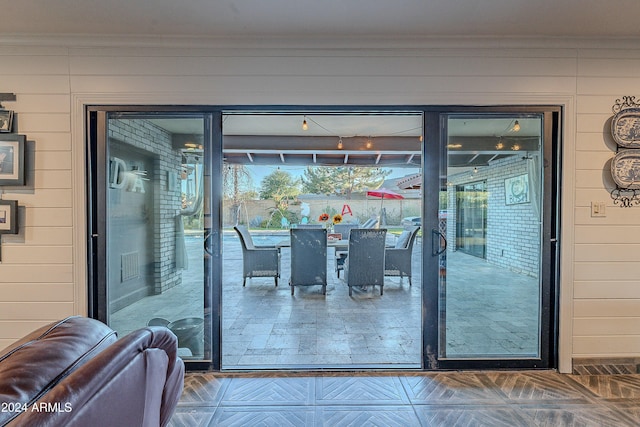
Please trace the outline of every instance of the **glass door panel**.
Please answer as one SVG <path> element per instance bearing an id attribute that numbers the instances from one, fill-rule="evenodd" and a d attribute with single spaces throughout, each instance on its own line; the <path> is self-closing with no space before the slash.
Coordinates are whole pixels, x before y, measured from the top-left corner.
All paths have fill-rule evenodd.
<path id="1" fill-rule="evenodd" d="M 441 183 L 440 211 L 446 213 L 446 224 L 442 238 L 451 243 L 440 255 L 439 359 L 519 359 L 540 357 L 542 219 L 541 214 L 541 154 L 543 121 L 541 115 L 461 115 L 446 115 L 446 167 L 441 174 L 445 181 Z"/>
<path id="2" fill-rule="evenodd" d="M 336 246 L 340 241 L 348 242 L 351 228 L 385 229 L 388 246 L 395 246 L 403 237 L 403 230 L 422 225 L 421 168 L 422 113 L 261 112 L 234 112 L 223 116 L 223 147 L 224 151 L 222 237 L 223 266 L 222 301 L 222 368 L 227 369 L 248 369 L 318 367 L 419 368 L 421 364 L 422 275 L 421 262 L 421 232 L 395 254 L 400 258 L 394 266 L 377 264 L 384 287 L 383 295 L 379 285 L 356 287 L 350 295 L 348 283 L 349 271 L 358 271 L 354 260 L 349 264 L 349 245 Z M 301 259 L 288 244 L 291 228 L 324 227 L 335 239 L 327 241 L 326 259 Z M 244 247 L 234 226 L 244 227 L 254 245 L 278 252 L 272 263 L 257 267 L 260 253 Z M 321 287 L 302 283 L 290 288 L 294 268 L 321 272 L 317 277 L 326 277 L 326 295 Z"/>
<path id="3" fill-rule="evenodd" d="M 204 339 L 205 283 L 203 203 L 205 191 L 203 176 L 204 133 L 205 121 L 202 115 L 191 117 L 168 115 L 130 114 L 108 114 L 106 126 L 107 136 L 106 243 L 106 322 L 121 335 L 148 325 L 164 325 L 178 336 L 179 355 L 187 360 L 210 359 L 210 345 Z"/>
<path id="4" fill-rule="evenodd" d="M 487 204 L 486 181 L 466 184 L 456 186 L 456 208 L 457 212 L 456 219 L 456 249 L 477 257 L 482 258 L 486 258 L 486 216 Z"/>

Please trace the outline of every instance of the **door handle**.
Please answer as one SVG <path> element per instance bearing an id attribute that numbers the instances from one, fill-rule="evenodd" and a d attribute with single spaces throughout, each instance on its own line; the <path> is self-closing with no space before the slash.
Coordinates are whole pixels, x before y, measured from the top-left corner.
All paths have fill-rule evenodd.
<path id="1" fill-rule="evenodd" d="M 206 232 L 204 242 L 204 250 L 209 256 L 213 256 L 212 249 L 211 244 L 212 246 L 212 240 L 211 242 L 214 233 L 210 230 Z"/>
<path id="2" fill-rule="evenodd" d="M 446 238 L 440 231 L 436 229 L 432 229 L 432 256 L 436 256 L 440 255 L 446 251 L 447 246 L 447 242 Z"/>

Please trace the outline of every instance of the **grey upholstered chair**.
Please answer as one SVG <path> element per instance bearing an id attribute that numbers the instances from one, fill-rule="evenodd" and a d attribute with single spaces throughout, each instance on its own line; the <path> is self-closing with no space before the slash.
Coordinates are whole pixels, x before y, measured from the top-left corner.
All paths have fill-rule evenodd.
<path id="1" fill-rule="evenodd" d="M 352 287 L 380 286 L 380 294 L 383 295 L 384 275 L 384 263 L 385 251 L 386 229 L 354 229 L 350 231 L 349 242 L 349 250 L 347 260 L 345 265 L 347 286 L 349 286 L 349 295 L 352 296 Z"/>
<path id="2" fill-rule="evenodd" d="M 370 229 L 375 227 L 378 223 L 378 218 L 376 217 L 371 217 L 361 225 L 360 226 L 359 228 Z"/>
<path id="3" fill-rule="evenodd" d="M 399 276 L 403 279 L 404 275 L 408 277 L 410 287 L 412 284 L 411 280 L 412 274 L 411 265 L 411 261 L 413 246 L 417 233 L 420 228 L 419 226 L 410 226 L 402 232 L 397 241 L 395 247 L 385 249 L 385 276 Z"/>
<path id="4" fill-rule="evenodd" d="M 360 228 L 359 224 L 351 223 L 341 223 L 333 225 L 334 233 L 341 233 L 341 239 L 348 240 L 349 238 L 350 231 L 355 228 Z M 334 253 L 335 255 L 335 271 L 338 277 L 340 277 L 340 271 L 344 269 L 344 264 L 347 257 L 347 251 L 341 250 L 336 249 Z"/>
<path id="5" fill-rule="evenodd" d="M 300 228 L 290 230 L 291 238 L 291 275 L 289 283 L 291 290 L 291 295 L 294 295 L 294 290 L 295 286 L 307 286 L 318 285 L 322 286 L 322 293 L 326 296 L 327 276 L 327 229 Z"/>
<path id="6" fill-rule="evenodd" d="M 233 227 L 238 234 L 242 245 L 243 259 L 243 288 L 246 284 L 246 278 L 259 277 L 274 277 L 276 287 L 280 276 L 280 249 L 273 246 L 255 246 L 251 236 L 246 226 L 240 225 Z"/>
<path id="7" fill-rule="evenodd" d="M 333 232 L 335 233 L 339 233 L 341 234 L 341 238 L 345 240 L 348 240 L 350 231 L 351 230 L 355 228 L 362 228 L 358 225 L 360 224 L 352 223 L 341 223 L 333 225 Z"/>

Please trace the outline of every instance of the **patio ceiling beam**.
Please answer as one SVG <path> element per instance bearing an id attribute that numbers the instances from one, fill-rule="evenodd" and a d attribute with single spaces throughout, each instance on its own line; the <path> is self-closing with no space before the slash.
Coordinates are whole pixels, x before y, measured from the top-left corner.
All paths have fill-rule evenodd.
<path id="1" fill-rule="evenodd" d="M 421 153 L 417 151 L 403 151 L 387 150 L 383 151 L 371 150 L 339 150 L 335 149 L 328 150 L 303 149 L 299 150 L 291 149 L 284 150 L 270 149 L 261 150 L 235 149 L 223 149 L 224 161 L 229 164 L 268 165 L 284 164 L 289 165 L 305 165 L 328 166 L 350 165 L 364 167 L 368 166 L 381 167 L 419 167 L 421 160 Z M 465 165 L 471 155 L 462 153 L 450 153 L 452 158 L 460 156 Z M 481 153 L 480 158 L 486 158 L 486 153 Z M 516 154 L 511 152 L 503 154 Z"/>
<path id="2" fill-rule="evenodd" d="M 223 143 L 225 149 L 242 149 L 249 151 L 270 149 L 275 150 L 288 150 L 297 147 L 312 147 L 316 150 L 322 151 L 335 150 L 339 136 L 302 136 L 280 135 L 223 135 Z M 421 147 L 418 137 L 396 136 L 373 136 L 372 134 L 371 138 L 376 149 L 382 151 L 419 151 Z M 368 137 L 362 136 L 355 136 L 349 137 L 341 136 L 343 146 L 345 150 L 361 150 L 366 144 Z"/>
<path id="3" fill-rule="evenodd" d="M 266 149 L 262 150 L 256 149 L 224 149 L 223 154 L 245 154 L 250 151 L 254 156 L 261 155 L 278 155 L 282 154 L 291 155 L 311 155 L 315 153 L 318 156 L 333 154 L 331 155 L 340 155 L 344 154 L 353 155 L 383 155 L 408 156 L 412 155 L 416 156 L 420 154 L 420 151 L 396 150 L 377 150 L 373 151 L 359 150 L 335 150 L 337 149 L 327 150 L 301 149 L 287 149 L 283 150 L 273 149 Z"/>

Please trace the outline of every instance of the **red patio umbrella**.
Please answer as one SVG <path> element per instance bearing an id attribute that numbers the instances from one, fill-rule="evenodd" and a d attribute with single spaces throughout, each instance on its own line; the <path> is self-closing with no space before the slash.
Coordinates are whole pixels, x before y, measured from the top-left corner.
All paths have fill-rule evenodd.
<path id="1" fill-rule="evenodd" d="M 379 188 L 379 189 L 367 191 L 366 195 L 369 196 L 381 198 L 381 209 L 380 214 L 382 217 L 382 211 L 383 203 L 384 199 L 405 199 L 402 195 L 390 190 L 383 188 Z M 382 220 L 382 218 L 379 219 Z"/>
<path id="2" fill-rule="evenodd" d="M 385 188 L 378 188 L 380 189 L 372 190 L 368 190 L 366 194 L 368 195 L 366 196 L 378 197 L 382 199 L 405 199 L 402 195 L 392 191 Z"/>

